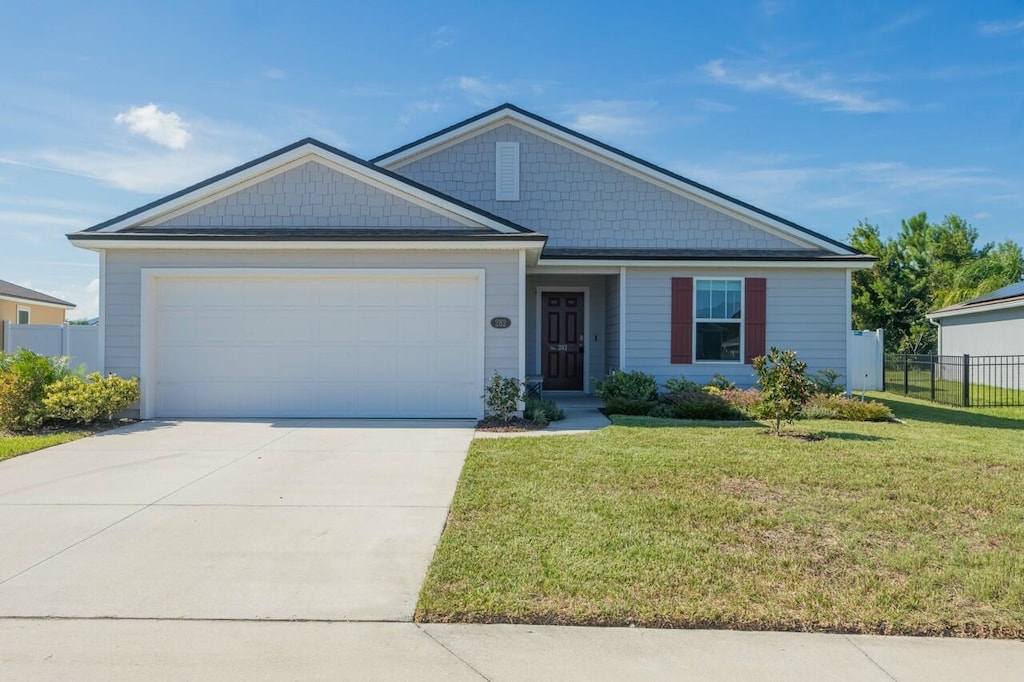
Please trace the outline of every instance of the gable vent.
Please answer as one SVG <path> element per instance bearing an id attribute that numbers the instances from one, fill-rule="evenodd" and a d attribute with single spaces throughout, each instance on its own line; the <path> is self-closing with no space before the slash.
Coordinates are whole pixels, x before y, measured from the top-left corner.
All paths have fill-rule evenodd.
<path id="1" fill-rule="evenodd" d="M 520 169 L 520 144 L 516 142 L 496 142 L 496 200 L 509 201 L 518 201 L 520 197 L 519 183 Z"/>

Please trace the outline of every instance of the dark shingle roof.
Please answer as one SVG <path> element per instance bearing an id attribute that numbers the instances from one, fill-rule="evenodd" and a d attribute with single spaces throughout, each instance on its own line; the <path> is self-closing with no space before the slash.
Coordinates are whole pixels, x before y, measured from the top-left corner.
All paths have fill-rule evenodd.
<path id="1" fill-rule="evenodd" d="M 24 287 L 0 279 L 0 296 L 3 296 L 38 302 L 75 307 L 73 303 Z"/>
<path id="2" fill-rule="evenodd" d="M 761 261 L 870 261 L 874 258 L 863 254 L 843 255 L 823 250 L 811 249 L 683 249 L 662 248 L 650 249 L 626 248 L 569 248 L 549 247 L 544 250 L 542 259 L 598 260 L 680 260 L 707 261 L 728 260 Z"/>
<path id="3" fill-rule="evenodd" d="M 278 157 L 305 145 L 311 145 L 329 153 L 337 155 L 376 173 L 383 174 L 391 179 L 466 209 L 522 233 L 532 233 L 529 229 L 456 198 L 359 158 L 353 155 L 313 138 L 305 138 L 282 148 L 154 201 L 76 233 L 76 237 L 84 233 L 100 231 L 104 228 L 167 203 Z M 107 234 L 121 234 L 121 229 L 116 232 Z"/>
<path id="4" fill-rule="evenodd" d="M 861 253 L 851 246 L 722 192 L 702 184 L 567 127 L 528 111 L 510 103 L 505 103 L 378 156 L 370 159 L 370 163 L 379 164 L 391 157 L 476 122 L 503 110 L 512 111 L 580 140 L 645 167 L 653 171 L 747 209 L 810 236 L 856 254 Z"/>

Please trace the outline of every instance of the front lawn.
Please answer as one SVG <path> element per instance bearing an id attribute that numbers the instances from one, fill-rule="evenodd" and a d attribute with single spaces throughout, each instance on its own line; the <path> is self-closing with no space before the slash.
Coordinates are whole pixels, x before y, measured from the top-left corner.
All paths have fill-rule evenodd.
<path id="1" fill-rule="evenodd" d="M 71 441 L 90 435 L 91 431 L 83 430 L 77 430 L 39 435 L 10 435 L 0 432 L 0 461 L 26 453 Z"/>
<path id="2" fill-rule="evenodd" d="M 1024 410 L 960 410 L 879 394 L 905 424 L 802 421 L 793 428 L 826 437 L 813 441 L 765 436 L 763 426 L 748 422 L 726 424 L 616 417 L 614 426 L 586 436 L 476 440 L 468 456 L 450 517 L 422 591 L 417 612 L 418 621 L 506 622 L 727 628 L 1024 637 Z"/>

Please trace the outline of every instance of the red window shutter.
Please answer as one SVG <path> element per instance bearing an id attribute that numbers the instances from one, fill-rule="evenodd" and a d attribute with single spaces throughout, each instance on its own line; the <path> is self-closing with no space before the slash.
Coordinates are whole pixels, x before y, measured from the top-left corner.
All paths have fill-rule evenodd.
<path id="1" fill-rule="evenodd" d="M 693 299 L 693 279 L 689 277 L 672 278 L 671 303 L 671 364 L 691 364 L 693 356 L 693 326 L 694 322 Z"/>
<path id="2" fill-rule="evenodd" d="M 745 364 L 751 364 L 754 358 L 765 354 L 766 350 L 766 278 L 746 278 L 744 289 L 744 308 L 743 313 L 745 332 Z"/>

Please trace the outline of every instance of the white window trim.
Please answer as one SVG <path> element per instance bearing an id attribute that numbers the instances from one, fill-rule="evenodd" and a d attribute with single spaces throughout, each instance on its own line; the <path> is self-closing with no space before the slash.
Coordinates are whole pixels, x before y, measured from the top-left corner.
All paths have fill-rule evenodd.
<path id="1" fill-rule="evenodd" d="M 17 306 L 16 319 L 16 324 L 31 324 L 31 308 L 24 306 Z M 27 319 L 25 323 L 21 322 L 21 314 L 22 312 L 26 313 Z"/>
<path id="2" fill-rule="evenodd" d="M 692 356 L 694 364 L 710 365 L 717 364 L 732 366 L 743 365 L 745 356 L 745 277 L 693 277 L 693 317 Z M 740 283 L 740 318 L 698 318 L 697 313 L 697 305 L 698 281 L 731 281 Z M 737 360 L 723 360 L 719 359 L 707 360 L 698 359 L 698 323 L 738 323 L 740 327 L 740 339 L 739 356 Z"/>

